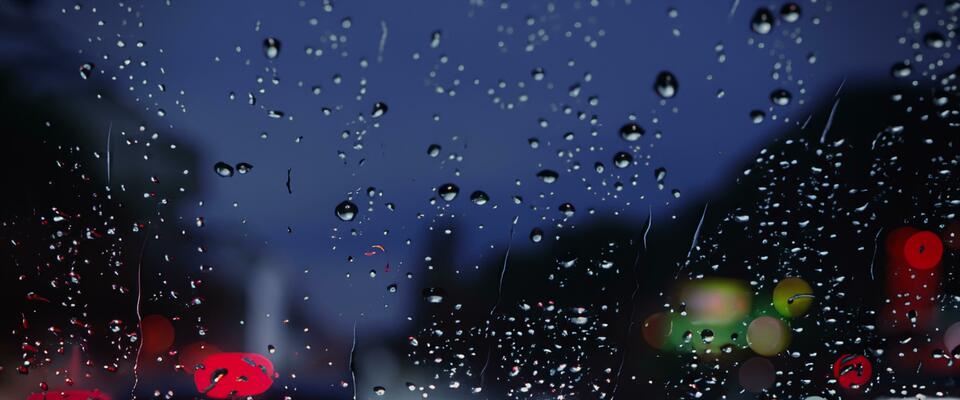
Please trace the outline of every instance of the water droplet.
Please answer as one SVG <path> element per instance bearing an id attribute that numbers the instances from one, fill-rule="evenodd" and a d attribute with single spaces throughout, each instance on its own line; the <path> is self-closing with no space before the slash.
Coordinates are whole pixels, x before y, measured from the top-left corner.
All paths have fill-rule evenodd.
<path id="1" fill-rule="evenodd" d="M 543 231 L 539 228 L 533 228 L 531 231 L 529 236 L 531 241 L 535 243 L 540 243 L 543 238 Z"/>
<path id="2" fill-rule="evenodd" d="M 442 33 L 442 31 L 438 30 L 437 30 L 431 33 L 431 35 L 430 47 L 435 48 L 439 47 L 441 39 Z"/>
<path id="3" fill-rule="evenodd" d="M 84 80 L 88 79 L 92 76 L 93 70 L 96 66 L 92 63 L 85 63 L 80 66 L 79 71 L 82 79 L 84 79 Z"/>
<path id="4" fill-rule="evenodd" d="M 924 37 L 924 41 L 927 46 L 931 48 L 943 48 L 945 45 L 945 39 L 941 33 L 937 32 L 928 32 Z"/>
<path id="5" fill-rule="evenodd" d="M 371 118 L 378 118 L 384 115 L 388 111 L 388 107 L 386 103 L 380 102 L 376 102 L 373 107 L 371 114 Z"/>
<path id="6" fill-rule="evenodd" d="M 631 122 L 624 125 L 620 128 L 619 133 L 621 138 L 627 141 L 636 141 L 642 138 L 645 133 L 645 130 L 637 124 L 633 122 Z"/>
<path id="7" fill-rule="evenodd" d="M 542 182 L 550 184 L 556 182 L 560 174 L 552 170 L 545 169 L 537 173 L 537 176 Z"/>
<path id="8" fill-rule="evenodd" d="M 422 291 L 422 295 L 424 299 L 427 303 L 436 304 L 443 302 L 446 294 L 444 290 L 438 287 L 429 287 L 431 288 L 426 288 Z"/>
<path id="9" fill-rule="evenodd" d="M 278 39 L 271 37 L 267 37 L 263 43 L 263 47 L 265 55 L 268 59 L 274 59 L 278 57 L 280 52 L 281 47 L 281 43 Z"/>
<path id="10" fill-rule="evenodd" d="M 442 149 L 440 145 L 434 144 L 432 144 L 428 146 L 427 153 L 430 157 L 436 157 L 440 154 L 441 150 Z"/>
<path id="11" fill-rule="evenodd" d="M 356 216 L 358 212 L 358 209 L 356 205 L 350 201 L 345 200 L 336 206 L 335 213 L 340 220 L 345 221 L 352 221 Z"/>
<path id="12" fill-rule="evenodd" d="M 779 106 L 785 106 L 789 104 L 791 100 L 791 94 L 787 91 L 783 89 L 777 89 L 771 93 L 770 98 L 773 103 Z"/>
<path id="13" fill-rule="evenodd" d="M 754 32 L 765 35 L 769 33 L 773 28 L 774 16 L 767 8 L 759 8 L 751 19 L 751 27 Z"/>
<path id="14" fill-rule="evenodd" d="M 906 78 L 912 74 L 912 67 L 906 63 L 900 62 L 895 64 L 894 64 L 891 70 L 893 77 L 898 78 Z"/>
<path id="15" fill-rule="evenodd" d="M 797 22 L 800 18 L 801 12 L 799 5 L 795 3 L 787 3 L 780 9 L 780 14 L 781 18 L 784 22 L 791 23 Z"/>
<path id="16" fill-rule="evenodd" d="M 752 110 L 749 115 L 751 120 L 754 124 L 758 124 L 762 122 L 765 118 L 765 113 L 761 110 Z"/>
<path id="17" fill-rule="evenodd" d="M 535 81 L 542 81 L 545 77 L 545 71 L 543 68 L 537 67 L 538 68 L 534 68 L 531 72 L 531 75 Z"/>
<path id="18" fill-rule="evenodd" d="M 709 329 L 704 329 L 701 333 L 701 339 L 705 344 L 709 344 L 714 341 L 715 336 L 713 331 Z"/>
<path id="19" fill-rule="evenodd" d="M 561 204 L 558 208 L 558 209 L 564 216 L 568 218 L 573 217 L 575 213 L 575 209 L 574 205 L 568 202 Z"/>
<path id="20" fill-rule="evenodd" d="M 381 386 L 377 386 L 373 388 L 374 393 L 378 396 L 384 396 L 386 392 L 386 389 L 383 387 Z"/>
<path id="21" fill-rule="evenodd" d="M 241 162 L 236 165 L 236 171 L 240 173 L 241 174 L 245 174 L 251 171 L 253 167 L 251 164 L 245 162 Z"/>
<path id="22" fill-rule="evenodd" d="M 629 153 L 620 151 L 616 153 L 613 158 L 614 164 L 617 168 L 624 168 L 628 167 L 632 163 L 633 157 Z"/>
<path id="23" fill-rule="evenodd" d="M 656 78 L 654 87 L 656 92 L 661 98 L 666 99 L 672 98 L 677 94 L 679 87 L 676 77 L 671 73 L 667 71 L 663 71 L 658 74 Z"/>
<path id="24" fill-rule="evenodd" d="M 446 183 L 437 188 L 437 192 L 444 200 L 448 202 L 452 201 L 456 198 L 459 193 L 459 187 L 452 183 Z"/>
<path id="25" fill-rule="evenodd" d="M 230 177 L 234 175 L 234 171 L 233 167 L 228 164 L 224 162 L 220 161 L 214 165 L 214 169 L 217 174 L 222 177 Z"/>
<path id="26" fill-rule="evenodd" d="M 488 196 L 485 192 L 481 191 L 475 191 L 471 194 L 470 198 L 473 203 L 477 205 L 482 205 L 486 204 L 489 200 Z"/>

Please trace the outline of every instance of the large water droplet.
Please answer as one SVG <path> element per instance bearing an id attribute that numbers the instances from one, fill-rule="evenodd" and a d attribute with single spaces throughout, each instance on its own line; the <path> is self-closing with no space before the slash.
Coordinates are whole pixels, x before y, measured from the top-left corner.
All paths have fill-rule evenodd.
<path id="1" fill-rule="evenodd" d="M 616 153 L 613 158 L 614 164 L 617 168 L 624 168 L 628 167 L 632 163 L 633 159 L 629 153 L 620 151 Z"/>
<path id="2" fill-rule="evenodd" d="M 642 138 L 645 133 L 645 130 L 637 124 L 633 122 L 631 122 L 624 125 L 620 128 L 619 133 L 621 138 L 627 141 L 636 141 Z"/>
<path id="3" fill-rule="evenodd" d="M 906 78 L 912 74 L 912 67 L 906 63 L 900 62 L 895 64 L 894 64 L 891 70 L 893 77 L 898 78 Z"/>
<path id="4" fill-rule="evenodd" d="M 793 23 L 799 20 L 801 15 L 801 11 L 799 5 L 795 3 L 787 3 L 780 9 L 780 16 L 783 21 L 789 23 Z"/>
<path id="5" fill-rule="evenodd" d="M 269 59 L 274 59 L 278 57 L 281 49 L 281 44 L 279 40 L 273 37 L 269 37 L 264 40 L 263 45 L 265 56 Z"/>
<path id="6" fill-rule="evenodd" d="M 773 14 L 766 8 L 759 8 L 751 19 L 751 27 L 754 32 L 765 35 L 769 33 L 773 28 L 774 18 Z"/>
<path id="7" fill-rule="evenodd" d="M 426 288 L 422 291 L 422 295 L 424 299 L 427 303 L 436 304 L 442 303 L 446 294 L 444 290 L 438 287 L 429 287 L 431 288 Z"/>
<path id="8" fill-rule="evenodd" d="M 779 106 L 785 106 L 789 104 L 791 100 L 791 94 L 787 90 L 781 89 L 777 89 L 772 92 L 770 96 L 771 101 L 775 104 Z"/>
<path id="9" fill-rule="evenodd" d="M 482 205 L 486 204 L 489 200 L 489 196 L 485 192 L 481 191 L 475 191 L 471 194 L 470 198 L 473 203 L 477 205 Z"/>
<path id="10" fill-rule="evenodd" d="M 671 73 L 667 71 L 663 71 L 658 74 L 656 78 L 654 87 L 657 94 L 664 99 L 669 99 L 673 97 L 677 94 L 679 87 L 676 77 Z"/>
<path id="11" fill-rule="evenodd" d="M 386 103 L 382 102 L 376 102 L 373 107 L 371 114 L 371 118 L 378 118 L 384 115 L 388 111 L 388 107 Z"/>
<path id="12" fill-rule="evenodd" d="M 236 171 L 240 173 L 241 174 L 245 174 L 251 171 L 253 167 L 251 164 L 245 162 L 241 162 L 236 165 Z"/>
<path id="13" fill-rule="evenodd" d="M 943 35 L 938 32 L 928 32 L 924 37 L 924 41 L 927 47 L 934 48 L 943 48 L 945 45 L 945 39 Z"/>
<path id="14" fill-rule="evenodd" d="M 558 208 L 558 209 L 565 217 L 569 218 L 574 216 L 575 212 L 575 208 L 573 204 L 568 202 L 561 204 Z"/>
<path id="15" fill-rule="evenodd" d="M 350 201 L 346 200 L 336 205 L 335 213 L 338 218 L 343 221 L 352 221 L 356 216 L 358 212 L 358 209 L 356 205 Z"/>
<path id="16" fill-rule="evenodd" d="M 539 243 L 543 238 L 543 231 L 539 228 L 533 228 L 531 231 L 529 236 L 531 241 L 535 243 Z"/>
<path id="17" fill-rule="evenodd" d="M 96 66 L 92 63 L 85 63 L 80 66 L 79 71 L 81 76 L 84 80 L 88 79 L 92 76 L 93 70 Z"/>
<path id="18" fill-rule="evenodd" d="M 220 161 L 214 165 L 214 169 L 217 174 L 222 177 L 230 177 L 234 175 L 234 171 L 233 167 L 228 164 L 224 162 Z"/>
<path id="19" fill-rule="evenodd" d="M 459 187 L 452 183 L 446 183 L 437 188 L 437 192 L 446 202 L 452 201 L 456 198 L 459 193 Z"/>
<path id="20" fill-rule="evenodd" d="M 548 184 L 553 183 L 558 179 L 559 175 L 558 173 L 552 170 L 545 169 L 537 173 L 537 177 L 543 182 Z"/>

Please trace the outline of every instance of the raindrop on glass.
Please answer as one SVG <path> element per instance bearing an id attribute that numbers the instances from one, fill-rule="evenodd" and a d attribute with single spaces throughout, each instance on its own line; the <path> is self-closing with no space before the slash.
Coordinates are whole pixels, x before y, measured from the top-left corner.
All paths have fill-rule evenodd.
<path id="1" fill-rule="evenodd" d="M 543 238 L 543 231 L 539 228 L 533 228 L 529 236 L 531 241 L 535 243 L 539 243 Z"/>
<path id="2" fill-rule="evenodd" d="M 679 86 L 676 77 L 671 73 L 667 71 L 663 71 L 658 74 L 656 78 L 654 87 L 656 92 L 661 98 L 666 99 L 672 98 L 677 94 Z"/>
<path id="3" fill-rule="evenodd" d="M 388 111 L 388 107 L 386 103 L 380 102 L 376 102 L 373 107 L 371 114 L 371 118 L 378 118 L 384 115 Z"/>
<path id="4" fill-rule="evenodd" d="M 446 294 L 444 290 L 440 288 L 436 287 L 431 287 L 423 290 L 422 293 L 423 298 L 427 303 L 436 304 L 442 303 Z"/>
<path id="5" fill-rule="evenodd" d="M 534 68 L 531 72 L 531 75 L 535 81 L 542 81 L 545 77 L 545 71 L 543 68 L 537 67 L 538 68 Z"/>
<path id="6" fill-rule="evenodd" d="M 751 27 L 754 32 L 765 35 L 769 33 L 773 28 L 774 16 L 767 8 L 759 8 L 751 19 Z"/>
<path id="7" fill-rule="evenodd" d="M 560 174 L 552 170 L 542 170 L 536 174 L 537 176 L 542 182 L 550 184 L 556 182 Z"/>
<path id="8" fill-rule="evenodd" d="M 470 198 L 473 203 L 477 205 L 482 205 L 486 204 L 489 200 L 489 196 L 485 192 L 481 191 L 475 191 L 471 194 Z"/>
<path id="9" fill-rule="evenodd" d="M 941 33 L 937 32 L 928 32 L 924 37 L 924 41 L 927 47 L 934 48 L 943 48 L 945 45 L 945 39 Z"/>
<path id="10" fill-rule="evenodd" d="M 906 78 L 912 74 L 912 67 L 906 63 L 901 62 L 894 64 L 891 70 L 893 77 L 898 78 Z"/>
<path id="11" fill-rule="evenodd" d="M 565 217 L 569 218 L 574 216 L 575 212 L 575 208 L 572 203 L 567 202 L 562 204 L 558 207 L 558 209 Z"/>
<path id="12" fill-rule="evenodd" d="M 336 206 L 335 213 L 338 218 L 343 221 L 352 221 L 356 216 L 358 212 L 358 209 L 356 205 L 350 201 L 345 200 Z"/>
<path id="13" fill-rule="evenodd" d="M 236 165 L 236 171 L 240 173 L 241 174 L 245 174 L 251 171 L 253 167 L 251 164 L 245 162 L 241 162 Z"/>
<path id="14" fill-rule="evenodd" d="M 88 79 L 92 76 L 93 70 L 96 66 L 92 63 L 85 63 L 80 66 L 79 71 L 81 76 L 84 80 Z"/>
<path id="15" fill-rule="evenodd" d="M 621 138 L 627 141 L 636 141 L 642 138 L 645 133 L 645 130 L 637 124 L 633 122 L 631 122 L 624 125 L 620 128 L 619 133 Z"/>
<path id="16" fill-rule="evenodd" d="M 271 37 L 267 37 L 263 43 L 263 47 L 265 55 L 268 59 L 274 59 L 278 57 L 280 52 L 281 47 L 281 43 L 278 39 Z"/>
<path id="17" fill-rule="evenodd" d="M 800 19 L 801 13 L 800 7 L 795 3 L 787 3 L 781 8 L 780 12 L 780 16 L 783 21 L 788 23 L 792 23 L 796 22 Z"/>
<path id="18" fill-rule="evenodd" d="M 785 106 L 789 104 L 791 100 L 791 94 L 787 91 L 783 89 L 777 89 L 771 93 L 770 98 L 772 102 L 776 105 L 781 106 Z"/>
<path id="19" fill-rule="evenodd" d="M 437 192 L 444 200 L 448 202 L 452 201 L 456 198 L 459 193 L 459 187 L 452 183 L 447 183 L 442 185 L 437 188 Z"/>
<path id="20" fill-rule="evenodd" d="M 633 161 L 633 157 L 629 153 L 620 151 L 616 153 L 613 158 L 614 164 L 617 168 L 625 168 L 629 166 Z"/>
<path id="21" fill-rule="evenodd" d="M 214 165 L 214 169 L 217 174 L 222 177 L 230 177 L 234 175 L 234 168 L 227 163 L 220 161 L 222 162 L 218 162 Z"/>

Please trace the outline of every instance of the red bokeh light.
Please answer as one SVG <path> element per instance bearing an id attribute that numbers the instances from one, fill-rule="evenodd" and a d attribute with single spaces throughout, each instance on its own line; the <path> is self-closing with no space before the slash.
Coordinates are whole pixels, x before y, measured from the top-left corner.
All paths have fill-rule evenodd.
<path id="1" fill-rule="evenodd" d="M 143 338 L 143 351 L 149 355 L 155 355 L 165 352 L 173 344 L 175 335 L 173 326 L 167 318 L 161 315 L 155 314 L 144 317 L 141 322 L 141 326 Z"/>
<path id="2" fill-rule="evenodd" d="M 904 257 L 907 264 L 913 268 L 921 270 L 925 270 L 933 268 L 939 265 L 943 254 L 943 244 L 938 235 L 929 231 L 920 231 L 909 236 L 906 240 L 903 246 Z"/>
<path id="3" fill-rule="evenodd" d="M 198 391 L 210 398 L 218 399 L 258 395 L 269 389 L 273 382 L 274 370 L 271 362 L 262 355 L 250 353 L 220 353 L 209 356 L 202 361 L 203 368 L 197 370 L 194 375 L 194 382 Z"/>
<path id="4" fill-rule="evenodd" d="M 838 358 L 833 367 L 834 376 L 840 386 L 846 389 L 857 389 L 861 387 L 870 380 L 872 373 L 872 366 L 869 360 L 865 357 L 860 355 L 844 354 Z"/>

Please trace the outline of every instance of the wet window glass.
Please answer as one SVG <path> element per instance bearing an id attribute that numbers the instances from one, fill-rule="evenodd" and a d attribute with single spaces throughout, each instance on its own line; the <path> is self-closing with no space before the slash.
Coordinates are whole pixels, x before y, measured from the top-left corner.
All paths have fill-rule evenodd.
<path id="1" fill-rule="evenodd" d="M 891 399 L 960 397 L 960 218 L 960 63 L 960 1 L 808 0 L 793 1 L 485 0 L 116 1 L 0 0 L 0 116 L 3 122 L 0 257 L 3 267 L 0 399 L 598 399 Z"/>

